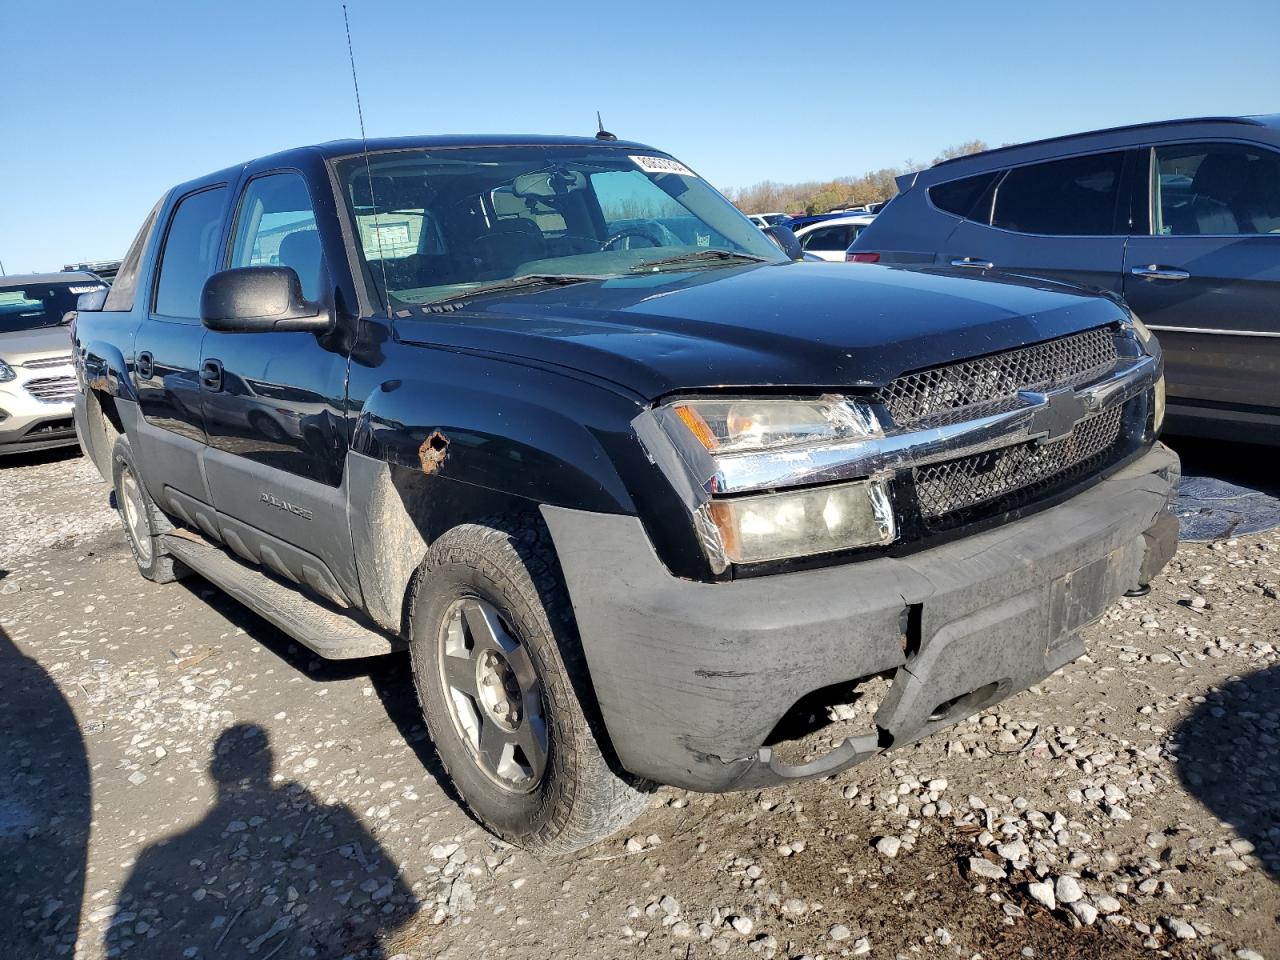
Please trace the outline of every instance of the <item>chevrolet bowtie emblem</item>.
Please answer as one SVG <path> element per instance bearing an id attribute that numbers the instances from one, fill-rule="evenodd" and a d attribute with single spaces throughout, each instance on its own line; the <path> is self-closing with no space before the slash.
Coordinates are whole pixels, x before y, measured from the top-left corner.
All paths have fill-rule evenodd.
<path id="1" fill-rule="evenodd" d="M 1069 388 L 1047 393 L 1028 391 L 1019 391 L 1019 398 L 1033 409 L 1029 430 L 1032 436 L 1042 442 L 1057 440 L 1069 435 L 1074 427 L 1085 415 L 1085 405 L 1073 390 Z"/>

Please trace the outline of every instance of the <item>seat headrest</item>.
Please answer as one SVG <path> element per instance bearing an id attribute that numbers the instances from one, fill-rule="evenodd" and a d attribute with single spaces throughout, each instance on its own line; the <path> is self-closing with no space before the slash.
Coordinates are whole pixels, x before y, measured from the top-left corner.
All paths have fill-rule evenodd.
<path id="1" fill-rule="evenodd" d="M 285 236 L 281 242 L 278 253 L 280 265 L 292 267 L 298 275 L 304 297 L 309 300 L 319 299 L 321 289 L 323 255 L 318 233 L 315 228 L 297 230 Z"/>
<path id="2" fill-rule="evenodd" d="M 1192 183 L 1193 192 L 1221 202 L 1230 202 L 1245 189 L 1248 179 L 1248 159 L 1242 154 L 1234 152 L 1227 153 L 1208 153 L 1198 167 Z"/>

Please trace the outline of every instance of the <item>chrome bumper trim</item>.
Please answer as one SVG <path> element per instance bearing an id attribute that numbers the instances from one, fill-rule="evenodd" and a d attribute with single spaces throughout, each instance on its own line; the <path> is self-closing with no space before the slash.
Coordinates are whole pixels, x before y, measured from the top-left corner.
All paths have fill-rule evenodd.
<path id="1" fill-rule="evenodd" d="M 904 468 L 964 457 L 1027 441 L 1055 437 L 1083 419 L 1123 403 L 1154 385 L 1160 374 L 1160 363 L 1157 357 L 1146 356 L 1136 359 L 1121 359 L 1108 377 L 1078 390 L 1067 388 L 1053 392 L 1018 394 L 1023 406 L 969 421 L 842 444 L 722 456 L 715 461 L 718 468 L 704 484 L 704 494 L 725 495 L 883 475 Z"/>

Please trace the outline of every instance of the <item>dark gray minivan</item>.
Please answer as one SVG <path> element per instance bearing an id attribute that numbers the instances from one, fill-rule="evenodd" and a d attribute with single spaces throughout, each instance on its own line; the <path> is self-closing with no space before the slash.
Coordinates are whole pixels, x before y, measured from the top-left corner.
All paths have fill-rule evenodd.
<path id="1" fill-rule="evenodd" d="M 948 161 L 898 179 L 900 194 L 853 243 L 846 258 L 856 262 L 941 265 L 978 272 L 996 270 L 1062 279 L 1119 294 L 1161 339 L 1167 361 L 1169 430 L 1257 442 L 1280 443 L 1280 115 L 1256 117 L 1221 117 L 1142 124 L 1005 147 Z"/>

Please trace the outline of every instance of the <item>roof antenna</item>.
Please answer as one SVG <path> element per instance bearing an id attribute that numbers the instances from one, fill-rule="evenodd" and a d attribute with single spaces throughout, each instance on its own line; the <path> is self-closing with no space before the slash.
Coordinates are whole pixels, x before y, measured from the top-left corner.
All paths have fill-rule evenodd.
<path id="1" fill-rule="evenodd" d="M 379 264 L 383 282 L 382 295 L 384 299 L 388 317 L 390 317 L 390 298 L 381 239 L 381 232 L 379 220 L 379 208 L 374 189 L 357 76 L 350 31 L 348 13 L 346 3 L 342 3 L 342 8 L 358 116 L 362 146 L 370 195 L 374 210 L 374 233 L 378 251 Z"/>
<path id="2" fill-rule="evenodd" d="M 618 138 L 612 133 L 605 130 L 603 126 L 600 112 L 597 111 L 598 132 L 595 135 L 595 139 L 603 141 L 616 141 Z"/>

